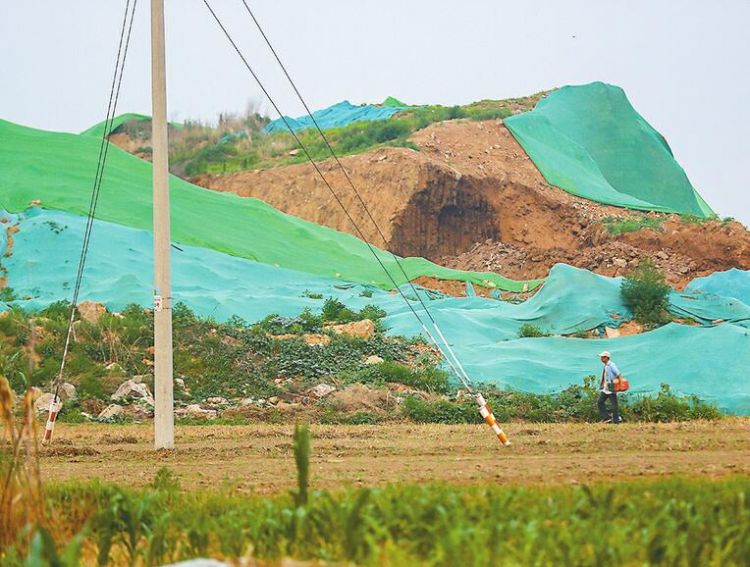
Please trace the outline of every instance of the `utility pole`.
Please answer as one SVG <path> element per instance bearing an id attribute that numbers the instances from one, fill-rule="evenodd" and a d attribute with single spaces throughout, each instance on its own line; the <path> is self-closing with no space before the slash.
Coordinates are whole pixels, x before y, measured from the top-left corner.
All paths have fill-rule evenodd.
<path id="1" fill-rule="evenodd" d="M 152 136 L 153 158 L 153 222 L 154 244 L 154 323 L 155 415 L 154 419 L 155 449 L 174 449 L 173 355 L 172 336 L 172 305 L 170 271 L 170 213 L 168 157 L 168 138 L 166 108 L 166 97 L 164 0 L 151 0 L 152 84 Z"/>

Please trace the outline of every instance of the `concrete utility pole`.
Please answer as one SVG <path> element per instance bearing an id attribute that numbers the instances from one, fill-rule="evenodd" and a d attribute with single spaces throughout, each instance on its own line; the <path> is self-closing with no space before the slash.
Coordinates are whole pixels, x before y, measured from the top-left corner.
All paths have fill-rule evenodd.
<path id="1" fill-rule="evenodd" d="M 164 0 L 151 0 L 152 80 L 152 136 L 153 158 L 153 222 L 154 244 L 154 304 L 155 416 L 154 421 L 155 449 L 174 449 L 173 355 L 172 334 L 172 305 L 170 271 L 170 213 L 168 157 L 168 138 L 166 108 L 166 92 L 164 18 Z"/>

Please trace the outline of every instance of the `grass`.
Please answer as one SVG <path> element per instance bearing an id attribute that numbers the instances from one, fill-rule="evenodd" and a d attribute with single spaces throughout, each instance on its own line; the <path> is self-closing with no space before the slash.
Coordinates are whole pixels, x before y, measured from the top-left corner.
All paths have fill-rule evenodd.
<path id="1" fill-rule="evenodd" d="M 298 147 L 290 133 L 283 132 L 264 134 L 263 129 L 270 119 L 257 111 L 257 106 L 250 105 L 246 111 L 240 114 L 222 113 L 214 125 L 202 122 L 186 120 L 181 127 L 170 129 L 170 163 L 173 174 L 188 178 L 203 174 L 221 174 L 252 169 L 263 169 L 285 164 L 302 163 L 307 159 L 303 151 L 293 152 Z M 531 110 L 544 92 L 528 97 L 504 100 L 484 100 L 461 106 L 424 105 L 408 108 L 388 120 L 353 123 L 345 127 L 326 130 L 326 136 L 339 156 L 361 153 L 382 146 L 403 147 L 419 152 L 419 147 L 407 138 L 414 133 L 434 123 L 455 119 L 488 120 L 508 117 L 517 109 Z M 297 134 L 314 159 L 326 159 L 331 157 L 328 148 L 315 130 L 305 130 Z M 118 129 L 144 144 L 138 150 L 148 154 L 147 141 L 151 134 L 150 123 L 138 121 L 124 124 Z"/>
<path id="2" fill-rule="evenodd" d="M 665 219 L 661 217 L 644 216 L 626 219 L 614 217 L 607 217 L 601 220 L 610 235 L 618 236 L 627 233 L 641 231 L 639 230 L 649 229 L 657 231 L 663 231 L 663 224 Z"/>
<path id="3" fill-rule="evenodd" d="M 551 334 L 534 325 L 530 323 L 525 323 L 521 325 L 518 331 L 518 338 L 534 338 L 547 337 L 551 336 Z"/>
<path id="4" fill-rule="evenodd" d="M 381 325 L 376 323 L 374 335 L 367 340 L 334 333 L 325 325 L 369 319 L 380 322 L 386 313 L 372 305 L 356 311 L 333 299 L 327 299 L 319 315 L 306 309 L 296 317 L 270 316 L 252 326 L 236 317 L 225 323 L 197 317 L 182 304 L 174 307 L 174 349 L 175 377 L 182 378 L 188 390 L 175 389 L 177 406 L 203 402 L 207 397 L 220 396 L 235 401 L 241 398 L 266 399 L 279 395 L 291 400 L 302 395 L 306 419 L 324 423 L 366 424 L 403 420 L 428 423 L 479 423 L 481 419 L 472 401 L 461 399 L 456 385 L 439 365 L 440 357 L 420 340 L 386 336 Z M 153 339 L 152 313 L 133 305 L 118 315 L 105 314 L 95 323 L 81 321 L 77 326 L 77 340 L 72 344 L 66 368 L 66 379 L 77 387 L 78 400 L 66 402 L 59 419 L 73 424 L 87 421 L 85 414 L 96 416 L 111 402 L 110 395 L 128 378 L 137 375 L 153 389 L 150 345 Z M 67 304 L 59 303 L 33 314 L 15 308 L 0 320 L 0 374 L 7 377 L 10 388 L 22 394 L 31 385 L 47 387 L 58 373 L 69 310 Z M 595 381 L 590 379 L 556 394 L 534 394 L 482 386 L 500 421 L 519 420 L 538 422 L 597 421 Z M 667 388 L 654 397 L 621 396 L 623 416 L 631 421 L 671 421 L 720 417 L 717 408 L 697 398 L 674 396 Z M 393 404 L 372 410 L 344 409 L 326 399 L 315 402 L 306 398 L 309 389 L 323 382 L 342 390 L 353 384 L 365 384 L 377 399 L 388 388 Z M 246 412 L 232 406 L 214 419 L 181 417 L 181 424 L 245 424 L 259 421 L 277 423 L 285 418 L 280 410 L 260 402 Z M 527 337 L 547 336 L 543 331 L 531 325 L 523 325 L 520 334 Z M 308 344 L 303 338 L 307 333 L 327 338 L 327 344 Z M 115 421 L 131 422 L 136 418 L 127 415 Z"/>
<path id="5" fill-rule="evenodd" d="M 592 375 L 585 378 L 582 385 L 573 385 L 558 393 L 536 394 L 510 390 L 500 390 L 495 387 L 485 386 L 480 388 L 491 406 L 497 419 L 502 422 L 521 421 L 540 423 L 586 422 L 595 423 L 600 420 L 596 407 L 596 401 L 599 394 L 596 377 Z M 672 392 L 668 384 L 662 384 L 660 392 L 654 396 L 623 394 L 618 395 L 620 413 L 627 422 L 668 422 L 701 419 L 715 420 L 720 418 L 721 414 L 717 407 L 694 396 L 681 396 Z M 418 396 L 412 396 L 403 401 L 402 410 L 405 419 L 419 423 L 482 423 L 474 401 L 468 398 L 462 400 L 424 399 Z"/>
<path id="6" fill-rule="evenodd" d="M 74 542 L 86 563 L 156 565 L 198 557 L 210 557 L 233 560 L 245 556 L 277 561 L 284 557 L 366 565 L 593 565 L 745 565 L 750 552 L 750 508 L 747 503 L 750 480 L 746 476 L 714 481 L 683 478 L 574 486 L 540 487 L 506 486 L 397 485 L 384 487 L 311 492 L 303 505 L 294 493 L 265 498 L 222 491 L 181 493 L 178 480 L 163 471 L 150 488 L 140 492 L 98 483 L 49 486 L 46 505 L 58 520 L 52 533 L 59 549 Z M 23 545 L 5 547 L 0 564 L 4 567 L 22 565 L 30 551 Z M 77 565 L 75 553 L 59 565 Z"/>

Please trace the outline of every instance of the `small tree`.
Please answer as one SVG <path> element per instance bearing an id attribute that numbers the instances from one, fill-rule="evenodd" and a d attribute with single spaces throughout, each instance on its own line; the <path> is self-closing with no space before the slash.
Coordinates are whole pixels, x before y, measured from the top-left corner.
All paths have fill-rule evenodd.
<path id="1" fill-rule="evenodd" d="M 670 320 L 667 310 L 668 304 L 668 298 L 671 288 L 666 284 L 664 276 L 660 270 L 653 264 L 651 260 L 646 258 L 640 261 L 637 267 L 628 274 L 622 284 L 621 291 L 623 302 L 633 313 L 635 319 L 647 327 L 652 328 L 664 324 Z"/>

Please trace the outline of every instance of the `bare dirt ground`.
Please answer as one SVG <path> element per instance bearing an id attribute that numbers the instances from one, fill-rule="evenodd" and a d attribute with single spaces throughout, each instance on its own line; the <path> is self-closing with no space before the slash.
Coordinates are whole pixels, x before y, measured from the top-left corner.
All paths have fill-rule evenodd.
<path id="1" fill-rule="evenodd" d="M 750 473 L 750 419 L 730 418 L 715 423 L 697 422 L 666 424 L 624 424 L 617 427 L 601 424 L 511 424 L 505 427 L 514 445 L 504 449 L 485 426 L 455 425 L 312 426 L 312 483 L 317 489 L 405 482 L 496 483 L 529 484 L 581 483 L 599 480 L 676 474 L 709 477 Z M 160 467 L 167 467 L 177 474 L 184 489 L 229 487 L 246 492 L 272 493 L 294 487 L 296 473 L 292 451 L 292 426 L 259 425 L 243 426 L 177 426 L 176 451 L 153 453 L 151 425 L 77 425 L 59 424 L 53 445 L 42 450 L 41 462 L 43 478 L 48 481 L 100 479 L 134 487 L 150 484 Z"/>

